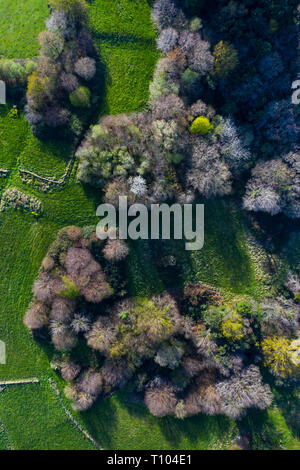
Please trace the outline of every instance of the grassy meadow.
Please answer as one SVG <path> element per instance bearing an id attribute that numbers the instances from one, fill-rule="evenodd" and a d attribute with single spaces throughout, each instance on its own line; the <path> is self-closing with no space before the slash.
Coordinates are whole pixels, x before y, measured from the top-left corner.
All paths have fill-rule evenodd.
<path id="1" fill-rule="evenodd" d="M 40 31 L 44 30 L 45 20 L 49 14 L 46 0 L 1 0 L 0 3 L 0 55 L 10 58 L 17 58 L 22 59 L 37 56 L 39 46 L 37 37 Z"/>

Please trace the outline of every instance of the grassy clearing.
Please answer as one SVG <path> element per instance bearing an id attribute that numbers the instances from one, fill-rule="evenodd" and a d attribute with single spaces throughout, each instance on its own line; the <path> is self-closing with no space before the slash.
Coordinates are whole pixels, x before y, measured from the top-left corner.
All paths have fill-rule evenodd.
<path id="1" fill-rule="evenodd" d="M 9 117 L 9 113 L 11 109 L 11 104 L 0 105 L 0 168 L 5 169 L 11 169 L 15 164 L 19 155 L 23 149 L 25 139 L 28 132 L 28 125 L 25 120 L 23 114 L 16 118 Z"/>
<path id="2" fill-rule="evenodd" d="M 23 151 L 20 156 L 20 167 L 40 175 L 40 176 L 54 178 L 58 179 L 63 176 L 68 162 L 71 157 L 71 148 L 69 144 L 62 141 L 49 141 L 43 142 L 36 138 L 29 132 Z"/>
<path id="3" fill-rule="evenodd" d="M 300 442 L 294 434 L 293 430 L 288 426 L 281 410 L 276 406 L 275 406 L 265 411 L 253 410 L 242 422 L 246 429 L 251 430 L 253 442 L 252 444 L 254 449 L 267 450 L 300 450 Z"/>
<path id="4" fill-rule="evenodd" d="M 15 168 L 17 166 L 23 169 L 31 171 L 45 177 L 52 177 L 58 179 L 63 176 L 68 162 L 71 157 L 71 148 L 69 144 L 58 141 L 52 141 L 42 142 L 32 135 L 28 124 L 25 119 L 24 115 L 20 112 L 18 118 L 13 118 L 9 116 L 10 111 L 13 105 L 10 103 L 4 106 L 0 106 L 0 168 L 5 169 Z M 3 182 L 1 178 L 0 183 Z"/>
<path id="5" fill-rule="evenodd" d="M 0 403 L 1 417 L 4 427 L 9 430 L 8 435 L 9 441 L 15 449 L 26 450 L 67 450 L 71 449 L 86 450 L 93 450 L 94 447 L 71 422 L 65 413 L 58 400 L 55 394 L 50 388 L 48 383 L 42 381 L 42 384 L 23 385 L 6 387 L 0 394 Z"/>
<path id="6" fill-rule="evenodd" d="M 151 450 L 190 449 L 221 449 L 228 448 L 232 439 L 238 434 L 237 424 L 223 416 L 216 417 L 200 416 L 181 421 L 171 417 L 163 418 L 156 418 L 150 414 L 143 405 L 129 402 L 127 393 L 120 393 L 109 400 L 98 404 L 94 409 L 84 414 L 83 418 L 87 427 L 94 437 L 99 440 L 105 448 L 130 450 L 139 449 Z"/>
<path id="7" fill-rule="evenodd" d="M 19 0 L 15 1 L 7 0 L 0 0 L 0 16 L 1 20 L 0 29 L 0 54 L 8 58 L 19 58 L 24 59 L 28 57 L 32 57 L 38 55 L 38 42 L 37 37 L 39 32 L 43 30 L 45 25 L 45 20 L 49 15 L 49 11 L 46 0 Z"/>
<path id="8" fill-rule="evenodd" d="M 1 216 L 0 227 L 0 240 L 1 272 L 0 289 L 1 293 L 0 306 L 0 337 L 6 343 L 7 351 L 7 365 L 0 365 L 0 379 L 6 379 L 40 375 L 44 370 L 49 368 L 48 360 L 46 356 L 37 344 L 31 337 L 23 324 L 22 318 L 31 298 L 31 289 L 30 284 L 33 282 L 44 254 L 50 242 L 54 237 L 58 226 L 41 221 L 34 221 L 33 217 L 15 212 L 9 212 Z"/>
<path id="9" fill-rule="evenodd" d="M 130 0 L 92 0 L 89 11 L 91 32 L 102 58 L 105 71 L 105 94 L 100 113 L 105 114 L 115 114 L 140 110 L 147 104 L 149 83 L 152 78 L 154 68 L 159 55 L 155 45 L 155 39 L 156 33 L 153 28 L 150 17 L 150 7 L 147 0 L 134 1 Z"/>
<path id="10" fill-rule="evenodd" d="M 179 241 L 170 242 L 171 248 L 170 253 L 176 257 L 176 265 L 173 276 L 170 276 L 170 270 L 164 270 L 151 264 L 151 256 L 144 242 L 133 243 L 127 266 L 131 295 L 141 294 L 150 296 L 162 290 L 173 288 L 188 282 L 202 282 L 210 284 L 218 288 L 225 297 L 240 296 L 251 296 L 258 299 L 270 292 L 270 280 L 267 275 L 261 275 L 258 265 L 260 260 L 253 259 L 246 235 L 247 230 L 243 213 L 233 201 L 211 200 L 213 201 L 199 201 L 205 204 L 205 241 L 203 249 L 199 251 L 186 251 L 183 242 Z"/>

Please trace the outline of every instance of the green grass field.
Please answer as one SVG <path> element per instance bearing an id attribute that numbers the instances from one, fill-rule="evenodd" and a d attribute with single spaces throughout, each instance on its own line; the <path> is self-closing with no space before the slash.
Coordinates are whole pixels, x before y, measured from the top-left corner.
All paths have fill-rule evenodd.
<path id="1" fill-rule="evenodd" d="M 89 11 L 91 32 L 102 59 L 105 71 L 105 86 L 104 99 L 99 112 L 106 114 L 115 114 L 135 111 L 143 108 L 147 103 L 149 94 L 148 88 L 159 53 L 156 49 L 155 40 L 156 35 L 150 17 L 150 8 L 147 0 L 134 1 L 130 0 L 92 0 Z"/>
<path id="2" fill-rule="evenodd" d="M 66 418 L 61 405 L 47 382 L 47 377 L 54 377 L 62 390 L 64 381 L 56 377 L 49 364 L 53 352 L 50 346 L 34 341 L 23 324 L 23 317 L 31 298 L 31 288 L 42 260 L 60 227 L 76 224 L 81 226 L 97 223 L 96 208 L 101 200 L 101 194 L 92 188 L 76 183 L 74 169 L 64 189 L 50 193 L 43 193 L 21 182 L 17 170 L 19 166 L 42 175 L 58 177 L 63 173 L 68 159 L 68 150 L 53 145 L 46 147 L 31 135 L 22 116 L 13 122 L 14 132 L 7 117 L 7 108 L 0 109 L 0 166 L 12 169 L 11 175 L 3 183 L 4 187 L 13 186 L 40 199 L 43 205 L 43 216 L 36 220 L 32 215 L 9 211 L 0 215 L 0 337 L 7 345 L 7 365 L 0 365 L 0 380 L 36 377 L 42 379 L 41 385 L 13 386 L 0 392 L 0 449 L 10 446 L 20 449 L 90 449 L 91 445 Z M 150 8 L 146 0 L 94 0 L 90 7 L 90 20 L 106 69 L 106 82 L 105 99 L 100 112 L 117 113 L 139 109 L 146 104 L 148 97 L 148 86 L 158 54 L 154 42 L 155 34 L 150 22 Z M 173 418 L 157 419 L 150 415 L 142 405 L 129 403 L 123 391 L 84 414 L 73 414 L 105 449 L 216 449 L 231 448 L 231 439 L 240 432 L 240 425 L 222 417 L 199 416 L 182 422 Z M 203 281 L 216 285 L 225 296 L 250 295 L 259 298 L 269 289 L 269 278 L 262 273 L 259 257 L 253 255 L 248 242 L 247 227 L 241 212 L 233 201 L 212 201 L 206 204 L 206 241 L 203 251 L 187 254 L 180 245 L 176 250 L 178 263 L 184 267 L 179 281 Z M 171 286 L 172 282 L 149 259 L 142 243 L 134 243 L 132 247 L 127 269 L 130 293 L 149 296 Z M 285 448 L 300 448 L 300 443 L 294 437 L 279 409 L 275 408 L 268 412 L 260 413 L 255 420 L 248 418 L 241 425 L 253 431 L 257 448 L 264 448 L 260 430 L 276 446 L 281 445 Z M 27 4 L 22 11 L 24 18 L 28 15 Z M 0 12 L 3 5 L 7 3 L 0 0 Z M 16 43 L 15 39 L 10 39 L 12 45 Z"/>
<path id="3" fill-rule="evenodd" d="M 11 169 L 15 165 L 18 158 L 24 147 L 24 142 L 28 133 L 28 125 L 23 116 L 15 118 L 8 117 L 12 105 L 8 104 L 0 107 L 0 169 Z"/>
<path id="4" fill-rule="evenodd" d="M 2 424 L 6 430 L 8 443 L 15 449 L 26 450 L 65 450 L 72 449 L 93 450 L 94 447 L 71 422 L 65 413 L 55 393 L 50 387 L 46 380 L 40 384 L 20 385 L 7 387 L 0 394 L 0 404 Z"/>
<path id="5" fill-rule="evenodd" d="M 0 54 L 8 58 L 18 58 L 23 59 L 38 55 L 38 48 L 39 46 L 37 38 L 39 32 L 43 30 L 45 25 L 45 20 L 49 14 L 46 0 L 0 0 L 0 16 L 1 20 L 0 27 Z"/>
<path id="6" fill-rule="evenodd" d="M 42 142 L 35 137 L 29 132 L 22 152 L 20 155 L 20 167 L 45 177 L 58 179 L 63 176 L 68 162 L 71 157 L 71 150 L 70 145 L 61 141 L 52 141 Z"/>

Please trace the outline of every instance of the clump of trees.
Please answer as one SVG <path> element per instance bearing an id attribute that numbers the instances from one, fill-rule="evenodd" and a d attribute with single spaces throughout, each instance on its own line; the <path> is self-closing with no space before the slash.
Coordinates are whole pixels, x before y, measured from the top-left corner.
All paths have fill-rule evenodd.
<path id="1" fill-rule="evenodd" d="M 268 212 L 272 215 L 282 212 L 292 218 L 299 218 L 300 214 L 300 155 L 299 150 L 287 154 L 282 157 L 263 162 L 259 162 L 252 171 L 251 177 L 247 185 L 244 200 L 244 206 L 247 210 Z"/>
<path id="2" fill-rule="evenodd" d="M 174 188 L 166 183 L 166 177 L 170 172 L 169 159 L 179 151 L 180 143 L 179 135 L 183 127 L 176 121 L 154 120 L 149 112 L 130 115 L 109 116 L 101 119 L 98 125 L 94 126 L 76 154 L 79 159 L 78 177 L 81 181 L 105 188 L 107 202 L 117 201 L 118 195 L 127 195 L 130 201 L 155 202 L 174 196 Z"/>
<path id="3" fill-rule="evenodd" d="M 50 340 L 58 352 L 51 363 L 68 383 L 65 390 L 66 395 L 73 403 L 74 409 L 84 411 L 91 407 L 96 400 L 127 384 L 146 405 L 152 414 L 159 417 L 173 415 L 180 419 L 200 413 L 226 415 L 233 419 L 239 419 L 252 407 L 264 409 L 270 406 L 273 397 L 269 386 L 263 381 L 259 366 L 266 367 L 276 380 L 284 380 L 287 385 L 300 377 L 299 351 L 300 307 L 293 300 L 268 299 L 260 305 L 252 300 L 224 303 L 218 292 L 210 286 L 203 284 L 187 284 L 184 288 L 147 298 L 127 296 L 117 279 L 119 291 L 113 292 L 111 286 L 116 278 L 111 278 L 111 272 L 122 264 L 129 251 L 123 240 L 99 241 L 92 227 L 81 228 L 73 226 L 61 230 L 42 263 L 39 275 L 33 286 L 34 297 L 25 316 L 25 323 L 36 337 Z M 86 346 L 76 348 L 78 342 Z M 88 347 L 91 352 L 82 354 Z"/>
<path id="4" fill-rule="evenodd" d="M 40 216 L 42 212 L 42 203 L 38 199 L 33 196 L 29 196 L 15 188 L 11 187 L 7 189 L 7 190 L 3 192 L 0 205 L 0 212 L 4 211 L 11 208 L 22 211 L 28 212 L 35 216 Z"/>
<path id="5" fill-rule="evenodd" d="M 98 59 L 89 33 L 87 29 L 87 5 L 85 0 L 72 0 L 65 2 L 54 0 L 49 2 L 51 9 L 51 16 L 46 22 L 47 29 L 39 34 L 40 54 L 35 69 L 28 78 L 27 99 L 25 114 L 34 134 L 41 138 L 46 138 L 52 135 L 72 138 L 76 138 L 83 132 L 91 111 L 91 107 L 98 99 L 96 91 L 96 74 L 97 70 L 96 63 Z"/>
<path id="6" fill-rule="evenodd" d="M 298 117 L 290 102 L 290 89 L 285 86 L 287 69 L 293 71 L 292 54 L 285 54 L 286 46 L 295 39 L 295 29 L 292 23 L 292 5 L 286 6 L 290 13 L 284 18 L 276 11 L 278 25 L 287 21 L 289 33 L 283 38 L 256 10 L 255 5 L 222 2 L 213 18 L 208 14 L 204 23 L 197 17 L 190 21 L 184 14 L 182 2 L 173 0 L 155 0 L 151 14 L 159 31 L 157 45 L 165 56 L 158 61 L 150 88 L 149 110 L 136 114 L 104 117 L 88 134 L 77 154 L 80 161 L 78 177 L 81 181 L 100 187 L 104 187 L 107 201 L 116 201 L 119 194 L 127 195 L 129 200 L 147 203 L 158 202 L 168 199 L 191 202 L 197 193 L 207 198 L 229 195 L 243 183 L 246 188 L 244 206 L 247 210 L 266 211 L 274 215 L 281 212 L 292 218 L 299 218 L 299 152 L 297 141 Z M 267 19 L 274 11 L 265 3 L 262 8 Z M 270 163 L 269 157 L 276 148 L 277 158 Z M 246 21 L 247 14 L 254 29 L 254 34 Z M 251 69 L 246 66 L 248 60 L 255 65 Z M 257 50 L 255 57 L 249 43 Z M 251 167 L 253 176 L 247 181 Z M 279 182 L 276 175 L 282 173 Z"/>
<path id="7" fill-rule="evenodd" d="M 124 241 L 121 249 L 114 249 L 109 247 L 109 242 L 104 243 L 98 239 L 94 230 L 87 228 L 83 230 L 78 227 L 72 226 L 61 230 L 44 259 L 38 277 L 33 286 L 34 299 L 25 317 L 25 324 L 38 335 L 43 332 L 45 326 L 58 350 L 70 349 L 75 344 L 76 336 L 81 333 L 86 333 L 90 328 L 90 319 L 87 304 L 96 304 L 113 295 L 114 291 L 109 283 L 102 267 L 92 254 L 92 250 L 100 250 L 103 261 L 107 251 L 113 250 L 113 256 L 107 258 L 114 264 L 120 263 L 128 255 L 129 251 Z"/>
<path id="8" fill-rule="evenodd" d="M 36 60 L 30 59 L 21 60 L 13 59 L 0 58 L 0 80 L 4 81 L 7 87 L 7 91 L 8 95 L 12 98 L 20 98 L 24 96 L 26 86 L 28 77 L 34 72 L 37 66 Z"/>

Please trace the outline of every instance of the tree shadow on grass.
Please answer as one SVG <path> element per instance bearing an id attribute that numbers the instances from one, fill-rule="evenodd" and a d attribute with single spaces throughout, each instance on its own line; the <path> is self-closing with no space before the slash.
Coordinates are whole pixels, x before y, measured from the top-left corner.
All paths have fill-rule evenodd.
<path id="1" fill-rule="evenodd" d="M 203 249 L 199 251 L 182 251 L 179 255 L 180 261 L 184 268 L 184 276 L 186 281 L 202 281 L 211 283 L 219 287 L 227 288 L 237 293 L 245 291 L 245 287 L 251 286 L 254 279 L 251 260 L 247 250 L 242 215 L 232 200 L 216 200 L 210 201 L 199 201 L 205 204 L 205 224 L 204 228 L 205 240 Z"/>
<path id="2" fill-rule="evenodd" d="M 222 441 L 230 431 L 230 420 L 223 416 L 207 416 L 202 414 L 197 416 L 181 420 L 171 417 L 162 418 L 159 422 L 160 428 L 166 439 L 166 440 L 176 448 L 180 443 L 183 437 L 184 437 L 197 449 L 200 443 L 206 443 L 214 436 L 214 439 L 218 441 Z M 207 444 L 202 447 L 207 449 Z"/>
<path id="3" fill-rule="evenodd" d="M 232 424 L 230 420 L 224 416 L 214 416 L 200 415 L 182 420 L 169 416 L 161 418 L 152 416 L 142 401 L 135 403 L 128 401 L 128 393 L 123 391 L 119 396 L 120 403 L 125 407 L 131 416 L 146 421 L 149 426 L 154 425 L 158 425 L 167 443 L 175 449 L 180 447 L 183 439 L 187 440 L 194 448 L 198 448 L 201 443 L 203 443 L 203 448 L 207 447 L 209 441 L 211 441 L 213 435 L 214 440 L 219 442 L 225 439 L 229 432 Z"/>
<path id="4" fill-rule="evenodd" d="M 85 412 L 81 413 L 82 420 L 84 421 L 85 425 L 89 432 L 100 445 L 106 449 L 111 449 L 114 445 L 112 434 L 116 428 L 118 423 L 118 418 L 116 405 L 111 398 L 102 401 L 98 401 L 91 409 Z"/>
<path id="5" fill-rule="evenodd" d="M 205 218 L 204 233 L 205 239 L 203 249 L 196 251 L 187 251 L 184 240 L 149 241 L 151 259 L 146 260 L 147 269 L 142 269 L 142 284 L 149 285 L 149 290 L 153 290 L 153 286 L 159 285 L 168 289 L 178 288 L 187 282 L 203 282 L 211 284 L 217 287 L 227 289 L 238 294 L 251 290 L 255 281 L 252 263 L 246 244 L 245 233 L 245 227 L 243 221 L 243 214 L 232 200 L 221 201 L 216 199 L 212 201 L 197 201 L 197 203 L 204 203 L 205 209 Z M 155 279 L 148 279 L 147 274 L 151 262 L 156 273 Z M 176 261 L 175 265 L 164 266 L 164 261 L 171 258 Z M 145 255 L 138 257 L 139 264 L 145 263 Z M 135 241 L 134 249 L 137 249 Z M 134 274 L 137 276 L 137 269 Z"/>

